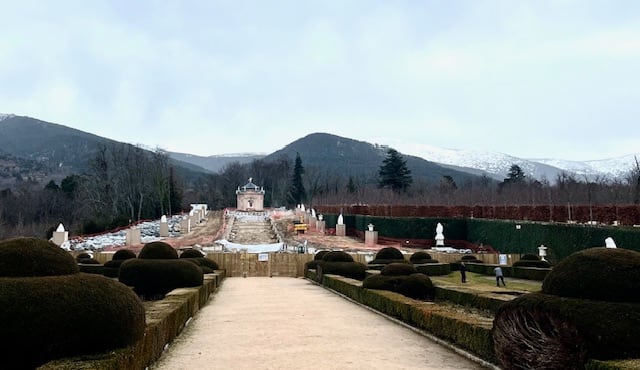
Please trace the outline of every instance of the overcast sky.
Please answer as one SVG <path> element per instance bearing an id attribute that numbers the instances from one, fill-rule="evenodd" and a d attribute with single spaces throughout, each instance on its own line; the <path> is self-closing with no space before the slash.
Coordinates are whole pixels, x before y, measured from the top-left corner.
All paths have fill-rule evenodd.
<path id="1" fill-rule="evenodd" d="M 325 132 L 354 139 L 390 145 L 409 155 L 411 145 L 422 144 L 455 149 L 490 150 L 525 158 L 600 159 L 640 152 L 640 1 L 538 0 L 351 1 L 347 0 L 234 1 L 92 1 L 18 1 L 0 0 L 0 112 L 31 116 L 120 141 L 201 155 L 247 152 L 272 152 L 312 132 Z"/>

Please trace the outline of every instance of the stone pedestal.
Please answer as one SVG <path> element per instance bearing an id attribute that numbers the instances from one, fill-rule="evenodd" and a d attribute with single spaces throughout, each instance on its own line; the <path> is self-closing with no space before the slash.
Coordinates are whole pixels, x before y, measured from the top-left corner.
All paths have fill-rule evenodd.
<path id="1" fill-rule="evenodd" d="M 167 222 L 160 222 L 159 235 L 161 237 L 169 237 L 169 227 Z"/>
<path id="2" fill-rule="evenodd" d="M 138 245 L 141 244 L 141 230 L 137 228 L 131 228 L 126 231 L 126 245 L 130 246 L 134 245 Z"/>
<path id="3" fill-rule="evenodd" d="M 51 241 L 58 246 L 62 246 L 61 245 L 68 240 L 68 231 L 54 231 L 52 236 Z"/>
<path id="4" fill-rule="evenodd" d="M 365 246 L 374 246 L 377 244 L 378 238 L 378 231 L 371 231 L 367 230 L 366 232 L 365 230 Z"/>
<path id="5" fill-rule="evenodd" d="M 317 218 L 315 216 L 311 216 L 308 225 L 309 223 L 310 228 L 315 229 L 317 229 Z"/>
<path id="6" fill-rule="evenodd" d="M 325 221 L 323 220 L 321 221 L 317 221 L 317 231 L 324 234 L 325 230 Z"/>
<path id="7" fill-rule="evenodd" d="M 187 233 L 191 231 L 191 220 L 187 218 L 180 221 L 181 233 L 183 234 Z"/>
<path id="8" fill-rule="evenodd" d="M 342 224 L 338 224 L 337 226 L 336 224 L 336 236 L 346 236 L 346 225 Z"/>

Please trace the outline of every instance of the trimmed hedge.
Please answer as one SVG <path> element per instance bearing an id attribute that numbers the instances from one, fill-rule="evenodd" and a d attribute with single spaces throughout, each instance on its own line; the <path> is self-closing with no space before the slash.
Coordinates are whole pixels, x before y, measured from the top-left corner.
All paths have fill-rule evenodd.
<path id="1" fill-rule="evenodd" d="M 78 264 L 91 264 L 95 265 L 100 264 L 100 262 L 93 258 L 89 257 L 90 258 L 78 258 L 77 261 Z"/>
<path id="2" fill-rule="evenodd" d="M 547 261 L 543 260 L 520 260 L 515 262 L 512 266 L 515 267 L 525 267 L 544 268 L 550 268 L 551 264 Z"/>
<path id="3" fill-rule="evenodd" d="M 127 249 L 120 249 L 116 251 L 112 257 L 112 260 L 125 260 L 133 258 L 136 258 L 136 254 L 131 250 Z"/>
<path id="4" fill-rule="evenodd" d="M 203 273 L 201 268 L 194 263 L 183 259 L 167 260 L 157 259 L 151 260 L 138 258 L 126 260 L 121 266 L 118 278 L 120 282 L 128 286 L 132 287 L 137 294 L 147 299 L 151 299 L 163 297 L 167 293 L 175 289 L 185 287 L 194 287 L 202 285 L 203 281 Z"/>
<path id="5" fill-rule="evenodd" d="M 14 369 L 32 369 L 54 359 L 78 355 L 99 353 L 129 346 L 142 338 L 145 328 L 145 311 L 142 302 L 130 289 L 119 283 L 101 276 L 85 274 L 72 274 L 59 276 L 11 278 L 0 278 L 0 320 L 2 326 L 3 344 L 0 349 L 3 367 Z"/>
<path id="6" fill-rule="evenodd" d="M 640 252 L 616 248 L 591 248 L 573 254 L 555 266 L 543 281 L 542 292 L 557 296 L 598 300 L 614 302 L 640 302 Z"/>
<path id="7" fill-rule="evenodd" d="M 188 249 L 179 254 L 179 258 L 201 258 L 205 257 L 205 254 L 195 249 Z"/>
<path id="8" fill-rule="evenodd" d="M 429 263 L 427 264 L 418 264 L 414 265 L 417 271 L 426 275 L 431 276 L 435 276 L 448 275 L 451 271 L 451 265 L 447 263 Z"/>
<path id="9" fill-rule="evenodd" d="M 138 259 L 179 259 L 176 249 L 167 243 L 160 241 L 146 243 L 138 255 Z"/>
<path id="10" fill-rule="evenodd" d="M 79 272 L 78 264 L 70 254 L 53 243 L 44 239 L 30 238 L 14 238 L 0 242 L 0 277 L 55 276 L 62 275 L 75 274 Z"/>
<path id="11" fill-rule="evenodd" d="M 125 260 L 124 259 L 112 260 L 106 262 L 103 266 L 102 272 L 104 276 L 111 278 L 117 278 L 118 276 L 120 267 Z"/>
<path id="12" fill-rule="evenodd" d="M 368 263 L 373 265 L 377 264 L 386 264 L 400 262 L 406 262 L 403 253 L 398 249 L 394 247 L 384 247 L 377 252 L 375 256 L 373 261 Z"/>
<path id="13" fill-rule="evenodd" d="M 212 271 L 219 270 L 219 265 L 214 261 L 206 257 L 201 257 L 197 258 L 193 257 L 195 258 L 184 258 L 184 260 L 194 263 L 202 268 L 204 273 L 211 273 Z M 205 272 L 205 270 L 209 271 L 210 272 Z"/>
<path id="14" fill-rule="evenodd" d="M 411 263 L 416 264 L 435 263 L 439 263 L 438 260 L 432 259 L 432 257 L 427 253 L 422 251 L 412 254 L 409 260 Z"/>
<path id="15" fill-rule="evenodd" d="M 325 250 L 324 250 L 317 252 L 314 256 L 314 260 L 322 260 L 324 256 L 325 255 L 331 251 Z"/>
<path id="16" fill-rule="evenodd" d="M 354 260 L 352 256 L 346 252 L 342 251 L 332 251 L 327 253 L 322 256 L 322 261 L 331 262 L 353 262 Z"/>
<path id="17" fill-rule="evenodd" d="M 618 303 L 584 299 L 566 298 L 540 293 L 529 293 L 506 303 L 499 308 L 494 321 L 493 335 L 496 355 L 503 368 L 525 368 L 582 369 L 588 359 L 597 359 L 601 360 L 640 357 L 640 343 L 637 339 L 637 330 L 640 326 L 640 303 Z"/>
<path id="18" fill-rule="evenodd" d="M 366 267 L 364 264 L 357 262 L 341 262 L 327 261 L 323 260 L 318 262 L 316 270 L 317 275 L 320 282 L 325 274 L 329 274 L 338 275 L 355 279 L 360 280 L 365 279 L 366 275 Z"/>
<path id="19" fill-rule="evenodd" d="M 391 263 L 382 268 L 379 275 L 390 276 L 405 276 L 417 273 L 417 271 L 414 265 L 407 263 Z"/>

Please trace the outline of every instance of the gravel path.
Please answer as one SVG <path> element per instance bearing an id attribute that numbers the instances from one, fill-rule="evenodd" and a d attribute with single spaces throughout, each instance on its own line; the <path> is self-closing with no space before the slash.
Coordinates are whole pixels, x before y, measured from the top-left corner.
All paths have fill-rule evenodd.
<path id="1" fill-rule="evenodd" d="M 219 290 L 194 318 L 182 334 L 172 343 L 167 351 L 151 369 L 158 370 L 197 369 L 460 369 L 483 369 L 484 367 L 416 333 L 304 279 L 286 278 L 227 278 Z"/>

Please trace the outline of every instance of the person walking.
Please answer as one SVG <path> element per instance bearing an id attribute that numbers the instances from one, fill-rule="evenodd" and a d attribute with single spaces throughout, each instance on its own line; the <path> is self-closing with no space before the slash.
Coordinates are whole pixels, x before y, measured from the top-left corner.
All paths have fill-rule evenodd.
<path id="1" fill-rule="evenodd" d="M 466 283 L 466 266 L 464 262 L 461 262 L 460 266 L 461 280 L 462 283 Z"/>
<path id="2" fill-rule="evenodd" d="M 496 278 L 496 283 L 498 287 L 500 286 L 500 282 L 502 282 L 503 286 L 506 286 L 502 270 L 500 266 L 497 266 L 494 270 Z"/>

